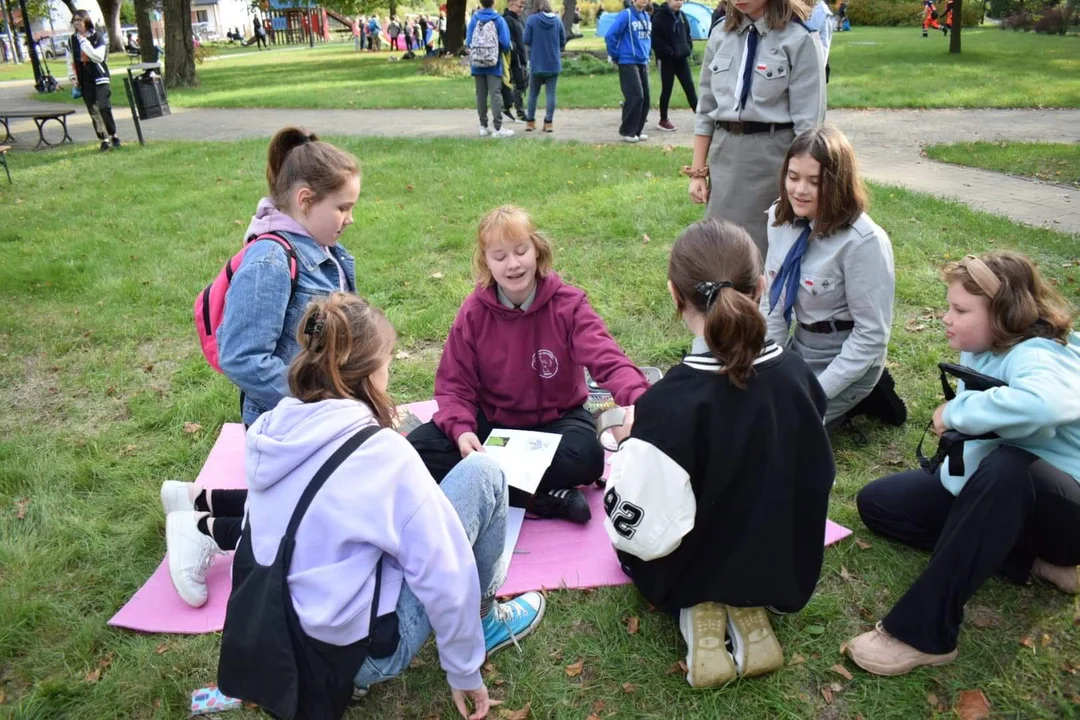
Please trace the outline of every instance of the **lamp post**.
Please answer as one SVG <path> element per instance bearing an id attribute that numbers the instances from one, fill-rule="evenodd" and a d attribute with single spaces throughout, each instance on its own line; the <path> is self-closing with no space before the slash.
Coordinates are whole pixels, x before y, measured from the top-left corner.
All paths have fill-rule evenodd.
<path id="1" fill-rule="evenodd" d="M 32 35 L 30 20 L 26 4 L 26 0 L 19 0 L 25 32 L 27 39 L 27 45 L 34 74 L 36 90 L 40 93 L 45 93 L 44 80 L 36 43 Z"/>

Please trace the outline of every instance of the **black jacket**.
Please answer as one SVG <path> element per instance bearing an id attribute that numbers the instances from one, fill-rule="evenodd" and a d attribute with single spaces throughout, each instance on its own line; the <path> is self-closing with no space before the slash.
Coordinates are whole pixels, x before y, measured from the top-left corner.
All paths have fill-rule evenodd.
<path id="1" fill-rule="evenodd" d="M 652 49 L 658 59 L 681 59 L 691 56 L 692 42 L 690 32 L 689 21 L 684 12 L 674 13 L 666 2 L 654 11 L 652 19 Z"/>
<path id="2" fill-rule="evenodd" d="M 733 385 L 711 355 L 689 355 L 637 400 L 631 438 L 658 460 L 640 463 L 641 468 L 667 468 L 662 472 L 650 470 L 648 488 L 667 497 L 685 487 L 678 478 L 669 483 L 668 472 L 687 476 L 696 500 L 695 524 L 671 554 L 647 561 L 620 550 L 617 555 L 642 594 L 658 608 L 674 611 L 708 601 L 743 607 L 772 606 L 786 613 L 800 610 L 815 589 L 823 559 L 826 515 L 835 473 L 832 449 L 822 422 L 827 403 L 826 395 L 806 363 L 793 353 L 769 344 L 755 363 L 755 372 L 743 390 Z M 622 471 L 613 460 L 609 491 L 618 488 Z M 650 512 L 649 503 L 634 499 L 643 517 Z"/>
<path id="3" fill-rule="evenodd" d="M 508 9 L 504 11 L 503 16 L 508 26 L 512 43 L 512 47 L 510 55 L 512 72 L 522 72 L 527 66 L 528 60 L 525 46 L 523 41 L 524 31 L 524 24 L 518 15 Z"/>
<path id="4" fill-rule="evenodd" d="M 84 60 L 80 45 L 78 33 L 73 33 L 68 41 L 72 67 L 75 72 L 78 84 L 85 94 L 90 94 L 86 91 L 96 85 L 108 85 L 110 81 L 110 73 L 106 60 L 98 63 L 88 59 Z M 96 29 L 87 38 L 92 48 L 108 47 L 108 38 L 101 30 Z"/>

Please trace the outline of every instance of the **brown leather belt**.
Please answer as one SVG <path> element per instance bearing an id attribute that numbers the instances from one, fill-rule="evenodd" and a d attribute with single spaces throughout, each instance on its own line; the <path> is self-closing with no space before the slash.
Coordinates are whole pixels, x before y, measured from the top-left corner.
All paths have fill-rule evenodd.
<path id="1" fill-rule="evenodd" d="M 716 126 L 723 129 L 733 135 L 740 135 L 764 133 L 794 128 L 794 123 L 769 123 L 749 121 L 741 122 L 721 121 L 717 121 Z"/>

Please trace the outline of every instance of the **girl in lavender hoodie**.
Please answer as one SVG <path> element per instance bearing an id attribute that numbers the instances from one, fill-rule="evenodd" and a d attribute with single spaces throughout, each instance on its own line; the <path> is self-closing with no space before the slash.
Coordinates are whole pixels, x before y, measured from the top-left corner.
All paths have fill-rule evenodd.
<path id="1" fill-rule="evenodd" d="M 289 595 L 306 636 L 338 647 L 355 643 L 368 636 L 377 562 L 382 558 L 382 579 L 378 606 L 396 610 L 400 642 L 387 658 L 367 658 L 355 672 L 355 684 L 362 690 L 403 673 L 433 631 L 457 709 L 464 718 L 485 718 L 490 698 L 479 672 L 485 656 L 533 632 L 545 612 L 544 596 L 530 592 L 504 604 L 493 600 L 507 570 L 502 561 L 507 503 L 507 481 L 497 465 L 480 454 L 462 464 L 437 485 L 410 444 L 390 426 L 396 410 L 386 390 L 396 334 L 384 314 L 356 295 L 334 293 L 311 303 L 300 321 L 297 339 L 301 348 L 287 373 L 291 396 L 258 418 L 248 431 L 246 446 L 247 492 L 245 510 L 255 562 L 264 565 L 271 563 L 299 498 L 320 467 L 347 440 L 365 427 L 383 427 L 347 458 L 318 491 L 297 530 L 288 579 Z M 192 510 L 203 524 L 228 520 Z"/>
<path id="2" fill-rule="evenodd" d="M 437 481 L 441 481 L 461 460 L 479 451 L 493 427 L 543 431 L 563 436 L 553 459 L 534 496 L 512 488 L 510 503 L 541 517 L 556 517 L 583 524 L 591 518 L 590 506 L 577 486 L 590 484 L 602 477 L 604 456 L 591 414 L 583 407 L 587 397 L 583 368 L 587 369 L 596 382 L 613 393 L 616 404 L 630 406 L 648 387 L 648 381 L 616 344 L 582 290 L 566 284 L 551 270 L 552 247 L 523 209 L 507 205 L 491 211 L 480 221 L 473 263 L 479 284 L 460 309 L 448 336 L 435 378 L 435 395 L 439 408 L 432 421 L 414 430 L 408 437 Z"/>

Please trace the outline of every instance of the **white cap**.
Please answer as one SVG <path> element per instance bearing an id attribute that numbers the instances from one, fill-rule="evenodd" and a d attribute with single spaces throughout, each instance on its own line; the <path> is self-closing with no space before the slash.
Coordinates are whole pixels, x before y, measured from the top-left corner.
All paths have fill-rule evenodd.
<path id="1" fill-rule="evenodd" d="M 696 499 L 686 470 L 658 448 L 640 439 L 630 438 L 623 443 L 611 461 L 611 471 L 605 494 L 605 529 L 615 548 L 647 561 L 666 556 L 678 548 L 683 537 L 693 529 L 696 515 Z"/>

